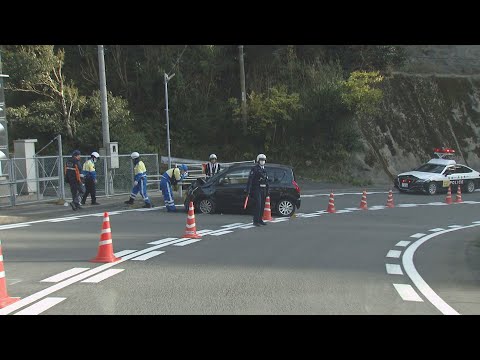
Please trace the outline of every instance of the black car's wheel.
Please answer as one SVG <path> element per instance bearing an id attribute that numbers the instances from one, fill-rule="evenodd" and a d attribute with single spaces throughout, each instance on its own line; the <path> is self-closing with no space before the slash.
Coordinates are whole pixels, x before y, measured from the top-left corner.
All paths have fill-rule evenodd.
<path id="1" fill-rule="evenodd" d="M 276 211 L 280 216 L 287 217 L 292 216 L 295 211 L 295 204 L 289 199 L 281 199 L 277 202 L 276 207 Z"/>
<path id="2" fill-rule="evenodd" d="M 198 209 L 201 213 L 208 214 L 213 214 L 215 211 L 215 204 L 213 200 L 206 198 L 208 199 L 202 199 L 198 204 Z"/>
<path id="3" fill-rule="evenodd" d="M 437 193 L 438 187 L 436 182 L 431 182 L 426 186 L 427 194 L 431 195 L 435 195 Z"/>
<path id="4" fill-rule="evenodd" d="M 465 185 L 465 190 L 467 193 L 471 193 L 474 192 L 475 188 L 475 185 L 473 181 L 472 180 L 468 180 Z"/>

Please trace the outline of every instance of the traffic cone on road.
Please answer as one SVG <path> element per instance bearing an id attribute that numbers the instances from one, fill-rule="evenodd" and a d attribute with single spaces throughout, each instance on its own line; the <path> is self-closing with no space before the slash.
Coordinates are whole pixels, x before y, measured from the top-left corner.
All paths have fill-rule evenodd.
<path id="1" fill-rule="evenodd" d="M 446 204 L 452 204 L 451 186 L 452 185 L 449 185 L 446 198 L 445 200 Z"/>
<path id="2" fill-rule="evenodd" d="M 192 201 L 190 201 L 189 204 L 189 208 L 188 212 L 186 225 L 185 232 L 183 236 L 183 238 L 195 238 L 193 239 L 201 238 L 201 235 L 198 235 L 196 232 L 195 216 L 194 211 L 194 205 Z"/>
<path id="3" fill-rule="evenodd" d="M 366 194 L 366 190 L 364 190 L 362 196 L 360 205 L 360 209 L 367 210 L 368 210 Z"/>
<path id="4" fill-rule="evenodd" d="M 392 208 L 394 207 L 393 196 L 392 190 L 390 190 L 388 196 L 386 207 L 388 208 Z"/>
<path id="5" fill-rule="evenodd" d="M 113 252 L 113 248 L 109 216 L 107 212 L 104 212 L 103 222 L 99 244 L 98 253 L 96 257 L 90 260 L 92 262 L 97 262 L 108 263 L 117 261 L 121 259 L 116 257 Z"/>
<path id="6" fill-rule="evenodd" d="M 272 216 L 271 215 L 271 209 L 270 200 L 270 196 L 267 196 L 266 198 L 264 212 L 262 218 L 263 221 L 269 221 L 273 220 Z"/>
<path id="7" fill-rule="evenodd" d="M 329 197 L 329 201 L 327 209 L 328 214 L 329 213 L 334 213 L 336 212 L 334 204 L 334 196 L 333 192 L 331 192 Z"/>
<path id="8" fill-rule="evenodd" d="M 461 192 L 461 186 L 462 185 L 458 184 L 457 192 L 455 202 L 458 203 L 459 203 L 463 202 Z"/>
<path id="9" fill-rule="evenodd" d="M 21 298 L 15 297 L 13 298 L 8 296 L 7 291 L 6 284 L 6 280 L 3 262 L 3 258 L 1 244 L 1 239 L 0 241 L 0 308 L 3 308 L 14 302 L 18 301 Z"/>

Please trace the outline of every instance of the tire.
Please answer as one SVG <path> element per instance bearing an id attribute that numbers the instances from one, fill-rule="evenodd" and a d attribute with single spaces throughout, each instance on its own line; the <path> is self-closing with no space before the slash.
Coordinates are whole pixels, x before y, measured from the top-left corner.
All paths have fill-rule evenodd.
<path id="1" fill-rule="evenodd" d="M 283 217 L 289 217 L 293 215 L 295 211 L 296 208 L 294 202 L 293 203 L 290 199 L 284 198 L 278 201 L 275 207 L 276 213 Z"/>
<path id="2" fill-rule="evenodd" d="M 215 211 L 215 204 L 213 200 L 206 198 L 207 199 L 202 199 L 198 204 L 198 209 L 200 213 L 207 214 L 213 214 Z"/>
<path id="3" fill-rule="evenodd" d="M 468 180 L 465 185 L 465 189 L 464 191 L 468 193 L 470 193 L 474 192 L 475 188 L 475 184 L 474 181 L 470 180 Z"/>
<path id="4" fill-rule="evenodd" d="M 436 194 L 438 190 L 438 186 L 436 182 L 431 182 L 427 185 L 426 190 L 427 194 L 431 195 L 435 195 Z"/>

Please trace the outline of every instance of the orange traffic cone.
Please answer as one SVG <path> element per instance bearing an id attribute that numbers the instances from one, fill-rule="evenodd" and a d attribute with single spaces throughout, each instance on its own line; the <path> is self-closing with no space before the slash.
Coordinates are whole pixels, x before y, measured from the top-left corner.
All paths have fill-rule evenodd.
<path id="1" fill-rule="evenodd" d="M 393 208 L 394 206 L 392 190 L 390 190 L 388 196 L 386 207 L 389 208 Z"/>
<path id="2" fill-rule="evenodd" d="M 0 308 L 3 308 L 14 302 L 18 301 L 21 298 L 15 297 L 13 298 L 8 296 L 6 286 L 6 280 L 3 262 L 3 258 L 1 244 L 1 239 L 0 242 Z"/>
<path id="3" fill-rule="evenodd" d="M 117 261 L 121 259 L 114 256 L 110 224 L 109 220 L 109 216 L 107 212 L 104 212 L 104 216 L 99 244 L 98 253 L 96 257 L 90 260 L 92 262 L 101 262 L 108 263 Z"/>
<path id="4" fill-rule="evenodd" d="M 367 210 L 368 210 L 366 195 L 366 190 L 364 190 L 362 196 L 360 205 L 360 209 Z"/>
<path id="5" fill-rule="evenodd" d="M 458 184 L 457 192 L 455 202 L 458 203 L 459 203 L 463 202 L 461 192 L 461 186 L 462 185 Z"/>
<path id="6" fill-rule="evenodd" d="M 329 197 L 329 201 L 327 209 L 328 214 L 329 213 L 335 213 L 336 211 L 334 205 L 334 196 L 333 192 L 331 192 Z"/>
<path id="7" fill-rule="evenodd" d="M 452 204 L 451 186 L 452 185 L 449 185 L 446 198 L 445 200 L 446 204 Z"/>
<path id="8" fill-rule="evenodd" d="M 194 211 L 194 206 L 192 201 L 190 201 L 189 204 L 189 208 L 188 212 L 186 225 L 185 232 L 183 236 L 183 238 L 193 238 L 198 239 L 196 238 L 201 238 L 201 235 L 198 235 L 196 232 L 195 216 Z"/>
<path id="9" fill-rule="evenodd" d="M 272 216 L 271 215 L 270 196 L 267 196 L 266 198 L 264 212 L 262 218 L 263 221 L 269 221 L 273 220 Z"/>

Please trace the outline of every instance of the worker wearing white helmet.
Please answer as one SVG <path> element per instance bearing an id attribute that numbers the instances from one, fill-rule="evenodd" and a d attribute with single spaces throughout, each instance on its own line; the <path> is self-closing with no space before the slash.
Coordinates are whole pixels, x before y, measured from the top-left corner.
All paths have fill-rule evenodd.
<path id="1" fill-rule="evenodd" d="M 134 165 L 134 185 L 131 192 L 129 200 L 125 201 L 125 205 L 126 204 L 132 205 L 139 191 L 145 203 L 144 208 L 152 208 L 153 206 L 147 194 L 147 171 L 145 165 L 141 159 L 140 161 L 140 154 L 137 152 L 132 152 L 131 157 L 132 161 Z"/>
<path id="2" fill-rule="evenodd" d="M 262 214 L 264 210 L 266 197 L 269 196 L 269 189 L 268 178 L 267 173 L 265 168 L 266 156 L 265 154 L 259 154 L 256 159 L 257 161 L 256 165 L 251 169 L 248 180 L 246 190 L 247 195 L 254 200 L 253 219 L 253 223 L 255 226 L 266 225 L 262 218 Z"/>
<path id="3" fill-rule="evenodd" d="M 217 163 L 217 158 L 216 154 L 211 154 L 209 157 L 210 162 L 205 164 L 205 174 L 207 179 L 211 177 L 220 171 L 221 167 L 219 163 Z"/>
<path id="4" fill-rule="evenodd" d="M 87 197 L 90 193 L 91 199 L 91 205 L 100 205 L 96 200 L 96 185 L 97 181 L 96 174 L 95 164 L 100 156 L 96 151 L 91 153 L 90 159 L 86 161 L 83 165 L 83 169 L 82 173 L 84 178 L 86 191 L 83 195 L 81 202 L 82 205 L 85 205 Z"/>

